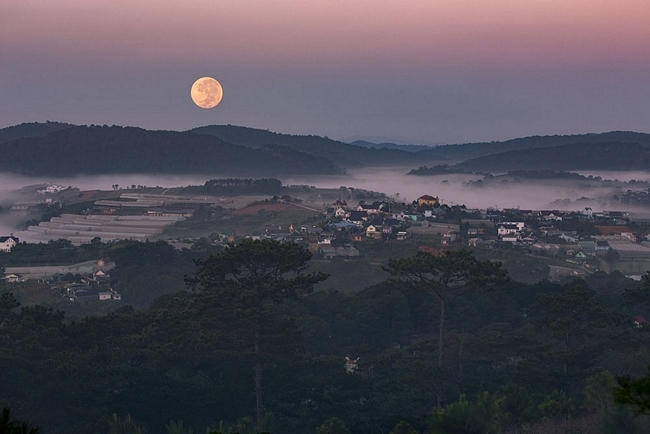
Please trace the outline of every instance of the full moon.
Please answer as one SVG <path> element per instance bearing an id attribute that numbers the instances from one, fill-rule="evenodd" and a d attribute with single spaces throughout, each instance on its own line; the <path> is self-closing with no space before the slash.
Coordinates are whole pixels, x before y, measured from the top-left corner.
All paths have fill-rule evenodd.
<path id="1" fill-rule="evenodd" d="M 223 96 L 223 90 L 221 84 L 216 79 L 209 77 L 203 77 L 196 80 L 192 85 L 190 94 L 193 101 L 197 106 L 205 109 L 209 109 L 213 108 L 219 104 Z"/>

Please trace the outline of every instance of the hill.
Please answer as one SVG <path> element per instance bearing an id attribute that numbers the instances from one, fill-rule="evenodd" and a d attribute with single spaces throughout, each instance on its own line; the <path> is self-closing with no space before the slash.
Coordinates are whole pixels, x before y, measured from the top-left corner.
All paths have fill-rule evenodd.
<path id="1" fill-rule="evenodd" d="M 0 129 L 0 144 L 14 140 L 33 137 L 41 137 L 51 133 L 72 127 L 75 125 L 49 121 L 45 123 L 32 122 L 34 123 L 24 123 L 17 125 Z"/>
<path id="2" fill-rule="evenodd" d="M 351 145 L 364 147 L 369 148 L 375 148 L 380 149 L 384 148 L 391 149 L 395 149 L 410 152 L 416 152 L 424 150 L 430 150 L 433 146 L 405 144 L 407 145 L 398 144 L 387 142 L 378 143 L 370 142 L 362 140 L 356 140 L 358 141 L 349 142 Z"/>
<path id="3" fill-rule="evenodd" d="M 453 166 L 453 168 L 464 171 L 501 173 L 516 170 L 539 170 L 562 171 L 589 170 L 647 170 L 650 166 L 650 145 L 637 143 L 615 142 L 606 142 L 604 143 L 575 143 L 551 147 L 518 150 L 494 154 L 468 160 Z"/>
<path id="4" fill-rule="evenodd" d="M 215 137 L 187 132 L 153 131 L 130 127 L 82 126 L 62 129 L 44 136 L 19 139 L 0 144 L 0 150 L 4 158 L 0 163 L 0 170 L 30 175 L 66 176 L 80 174 L 121 173 L 193 173 L 244 176 L 267 176 L 309 174 L 327 174 L 344 173 L 343 169 L 326 159 L 280 145 L 269 145 L 255 149 L 226 142 Z"/>
<path id="5" fill-rule="evenodd" d="M 646 145 L 650 145 L 650 134 L 631 132 L 614 131 L 605 133 L 593 134 L 571 135 L 534 136 L 520 138 L 499 142 L 469 143 L 465 144 L 437 146 L 429 150 L 419 151 L 417 154 L 428 160 L 433 158 L 457 161 L 463 161 L 493 154 L 499 154 L 509 151 L 539 148 L 548 148 L 571 144 L 622 143 L 634 143 Z"/>
<path id="6" fill-rule="evenodd" d="M 229 125 L 211 125 L 193 129 L 189 131 L 199 134 L 211 135 L 228 142 L 252 148 L 258 148 L 270 145 L 281 145 L 319 157 L 328 159 L 337 164 L 347 168 L 377 166 L 390 166 L 419 164 L 423 162 L 436 162 L 439 157 L 432 155 L 419 155 L 404 150 L 383 148 L 379 149 L 353 145 L 330 139 L 326 137 L 282 134 L 258 129 Z"/>

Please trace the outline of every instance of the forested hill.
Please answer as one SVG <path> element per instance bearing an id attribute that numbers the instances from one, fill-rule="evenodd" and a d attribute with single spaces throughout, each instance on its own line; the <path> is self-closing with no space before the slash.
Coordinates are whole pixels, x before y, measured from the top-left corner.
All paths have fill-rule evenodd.
<path id="1" fill-rule="evenodd" d="M 395 149 L 410 152 L 415 152 L 424 150 L 428 150 L 432 149 L 432 146 L 407 144 L 406 145 L 398 144 L 387 142 L 378 143 L 370 142 L 363 140 L 358 140 L 348 143 L 352 145 L 364 147 L 369 148 L 382 148 Z"/>
<path id="2" fill-rule="evenodd" d="M 38 137 L 44 136 L 50 133 L 73 127 L 75 125 L 63 123 L 47 121 L 46 123 L 40 123 L 36 122 L 30 123 L 24 123 L 17 125 L 0 129 L 0 144 L 10 141 L 23 138 Z"/>
<path id="3" fill-rule="evenodd" d="M 540 170 L 563 171 L 588 170 L 648 170 L 650 166 L 650 145 L 635 143 L 612 142 L 604 143 L 577 143 L 545 148 L 525 149 L 494 154 L 473 159 L 458 164 L 453 167 L 463 171 L 486 172 L 506 172 L 514 170 Z"/>
<path id="4" fill-rule="evenodd" d="M 225 141 L 253 148 L 258 148 L 268 145 L 281 145 L 305 152 L 318 157 L 326 158 L 341 166 L 349 167 L 410 165 L 414 164 L 431 163 L 439 161 L 439 157 L 432 155 L 417 155 L 412 152 L 386 148 L 380 149 L 357 146 L 333 140 L 326 137 L 282 134 L 258 129 L 228 125 L 210 125 L 189 130 L 195 133 L 215 136 Z"/>
<path id="5" fill-rule="evenodd" d="M 438 146 L 431 149 L 418 152 L 425 160 L 433 157 L 450 160 L 462 161 L 488 155 L 503 153 L 509 151 L 539 148 L 547 148 L 570 144 L 623 143 L 636 143 L 650 145 L 650 134 L 631 132 L 614 131 L 600 134 L 566 135 L 540 136 L 533 136 L 498 142 L 472 143 L 464 144 Z"/>
<path id="6" fill-rule="evenodd" d="M 120 173 L 185 173 L 254 176 L 343 173 L 342 169 L 327 159 L 316 157 L 300 151 L 280 146 L 266 146 L 259 149 L 254 149 L 226 142 L 215 137 L 187 132 L 151 131 L 132 127 L 82 126 L 67 128 L 44 136 L 19 139 L 0 144 L 0 151 L 3 156 L 0 166 L 0 171 L 5 171 L 30 175 L 65 176 L 79 174 Z"/>
<path id="7" fill-rule="evenodd" d="M 193 173 L 241 176 L 274 176 L 345 173 L 348 168 L 392 166 L 420 167 L 463 162 L 450 168 L 454 170 L 502 172 L 512 170 L 577 170 L 586 169 L 615 170 L 648 169 L 646 153 L 650 147 L 650 134 L 626 132 L 561 136 L 534 136 L 499 142 L 446 145 L 423 150 L 418 147 L 380 148 L 350 144 L 314 135 L 292 135 L 251 128 L 228 125 L 210 125 L 184 132 L 166 131 L 150 131 L 133 127 L 79 126 L 49 121 L 45 123 L 25 123 L 0 130 L 0 149 L 5 157 L 0 164 L 0 170 L 32 175 L 64 176 L 85 173 Z"/>

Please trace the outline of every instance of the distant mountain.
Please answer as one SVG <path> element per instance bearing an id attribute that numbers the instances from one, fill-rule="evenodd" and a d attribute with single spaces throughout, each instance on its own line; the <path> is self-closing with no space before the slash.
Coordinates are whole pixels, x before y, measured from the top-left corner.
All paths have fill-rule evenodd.
<path id="1" fill-rule="evenodd" d="M 0 170 L 29 175 L 65 176 L 79 174 L 132 173 L 197 173 L 242 176 L 267 176 L 344 173 L 344 169 L 326 159 L 280 145 L 263 146 L 255 149 L 226 142 L 215 137 L 187 132 L 153 131 L 130 127 L 118 127 L 82 126 L 63 129 L 44 136 L 19 139 L 0 144 L 0 151 L 3 157 L 0 163 Z"/>
<path id="2" fill-rule="evenodd" d="M 351 145 L 364 147 L 369 148 L 375 148 L 382 149 L 380 148 L 395 149 L 410 152 L 417 152 L 423 150 L 429 150 L 433 147 L 424 145 L 418 145 L 398 144 L 385 142 L 383 143 L 376 143 L 360 140 L 356 140 L 358 141 L 349 142 Z"/>
<path id="3" fill-rule="evenodd" d="M 212 125 L 192 129 L 191 132 L 215 136 L 224 141 L 253 148 L 258 148 L 269 145 L 280 145 L 305 152 L 312 155 L 330 160 L 336 164 L 347 168 L 377 166 L 392 166 L 431 163 L 438 161 L 438 157 L 430 155 L 416 155 L 412 152 L 395 149 L 379 149 L 357 146 L 330 139 L 328 137 L 292 135 L 275 133 L 270 131 L 230 125 Z"/>
<path id="4" fill-rule="evenodd" d="M 519 138 L 501 142 L 469 143 L 465 144 L 437 146 L 428 150 L 417 152 L 424 159 L 436 158 L 457 161 L 463 161 L 483 156 L 517 150 L 554 147 L 569 144 L 589 144 L 610 142 L 627 143 L 636 143 L 650 145 L 650 134 L 631 132 L 624 132 L 617 131 L 597 134 L 570 135 L 536 136 Z"/>
<path id="5" fill-rule="evenodd" d="M 464 171 L 502 173 L 519 170 L 541 170 L 562 171 L 591 170 L 650 170 L 650 143 L 613 142 L 601 143 L 573 143 L 558 146 L 516 150 L 484 156 L 467 160 L 452 167 Z"/>
<path id="6" fill-rule="evenodd" d="M 34 123 L 24 123 L 6 128 L 0 129 L 0 144 L 17 139 L 35 137 L 41 137 L 51 133 L 72 127 L 75 125 L 49 121 L 45 123 L 32 122 Z"/>
<path id="7" fill-rule="evenodd" d="M 0 163 L 0 170 L 31 175 L 65 176 L 77 174 L 112 173 L 195 173 L 258 177 L 271 176 L 338 174 L 345 173 L 347 169 L 366 167 L 433 166 L 417 174 L 428 174 L 441 171 L 448 173 L 461 171 L 486 172 L 507 172 L 513 170 L 544 170 L 561 171 L 584 170 L 648 170 L 650 166 L 650 134 L 626 132 L 564 136 L 529 137 L 499 142 L 447 145 L 430 148 L 415 145 L 373 144 L 368 142 L 349 144 L 323 137 L 281 134 L 264 130 L 228 125 L 210 125 L 184 132 L 166 131 L 150 131 L 135 127 L 79 126 L 53 122 L 43 123 L 28 123 L 0 129 L 0 151 L 4 157 Z M 449 161 L 459 161 L 455 166 Z"/>

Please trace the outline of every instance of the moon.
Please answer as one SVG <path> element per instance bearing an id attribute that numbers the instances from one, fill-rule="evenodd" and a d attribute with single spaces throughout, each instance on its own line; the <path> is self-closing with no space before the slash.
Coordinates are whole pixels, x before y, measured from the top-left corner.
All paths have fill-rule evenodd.
<path id="1" fill-rule="evenodd" d="M 218 105 L 222 99 L 223 95 L 223 90 L 221 84 L 215 79 L 211 77 L 203 77 L 196 80 L 193 84 L 191 88 L 190 94 L 193 101 L 198 107 L 205 109 L 211 109 Z"/>

